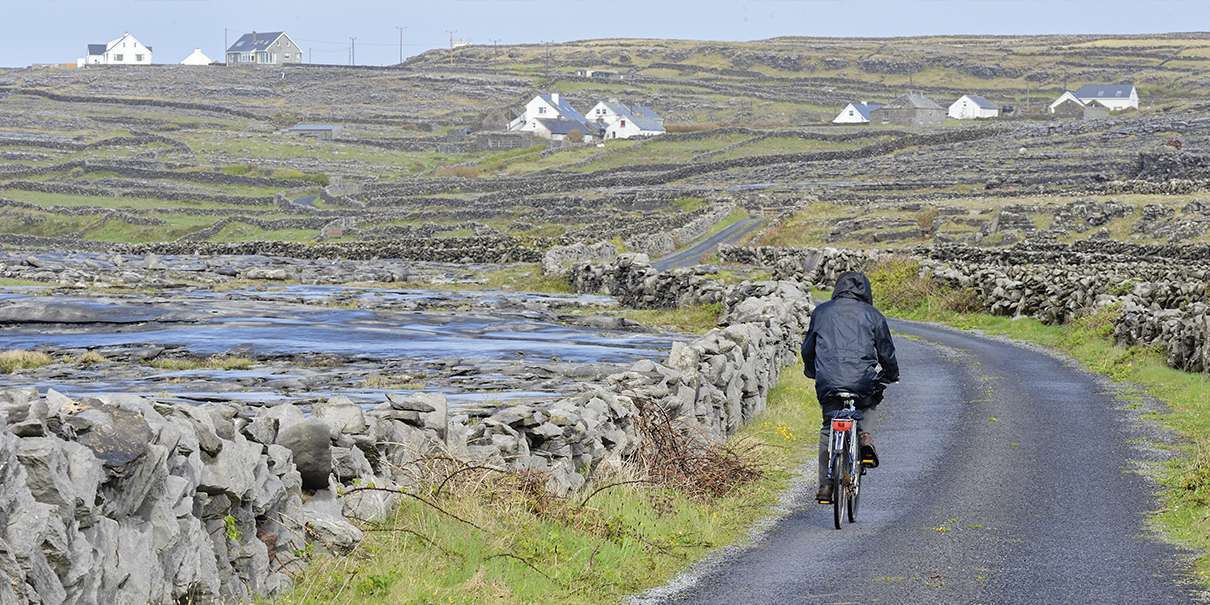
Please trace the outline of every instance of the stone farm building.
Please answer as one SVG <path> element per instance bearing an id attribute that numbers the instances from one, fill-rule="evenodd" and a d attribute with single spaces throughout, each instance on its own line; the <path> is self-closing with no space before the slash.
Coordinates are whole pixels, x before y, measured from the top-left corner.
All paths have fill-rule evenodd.
<path id="1" fill-rule="evenodd" d="M 93 65 L 150 65 L 152 61 L 152 48 L 145 45 L 129 33 L 123 33 L 120 37 L 103 44 L 88 44 L 87 49 L 87 56 L 77 61 L 78 66 Z"/>
<path id="2" fill-rule="evenodd" d="M 870 112 L 870 122 L 877 124 L 892 124 L 912 126 L 934 126 L 943 124 L 946 117 L 946 110 L 923 94 L 916 92 L 910 92 L 886 105 L 875 109 Z"/>
<path id="3" fill-rule="evenodd" d="M 635 137 L 658 136 L 666 132 L 662 118 L 653 110 L 645 106 L 636 104 L 626 105 L 615 99 L 600 102 L 589 111 L 587 118 L 604 130 L 604 139 L 627 139 Z"/>
<path id="4" fill-rule="evenodd" d="M 1082 105 L 1087 105 L 1095 101 L 1112 111 L 1120 111 L 1128 109 L 1137 109 L 1139 105 L 1139 97 L 1136 87 L 1130 83 L 1121 83 L 1119 84 L 1091 84 L 1083 86 L 1074 92 L 1066 91 L 1049 106 L 1050 113 L 1054 114 L 1059 106 L 1063 103 L 1070 100 L 1076 100 Z"/>
<path id="5" fill-rule="evenodd" d="M 255 64 L 278 65 L 303 62 L 303 56 L 301 48 L 284 32 L 251 32 L 242 36 L 226 50 L 226 64 L 231 65 L 251 65 Z"/>
<path id="6" fill-rule="evenodd" d="M 964 95 L 949 106 L 948 117 L 959 120 L 995 118 L 999 116 L 1001 110 L 998 106 L 982 96 L 974 95 Z"/>
<path id="7" fill-rule="evenodd" d="M 832 122 L 835 124 L 865 124 L 870 122 L 870 112 L 883 106 L 881 104 L 865 102 L 858 103 L 856 102 L 850 103 L 842 110 Z"/>

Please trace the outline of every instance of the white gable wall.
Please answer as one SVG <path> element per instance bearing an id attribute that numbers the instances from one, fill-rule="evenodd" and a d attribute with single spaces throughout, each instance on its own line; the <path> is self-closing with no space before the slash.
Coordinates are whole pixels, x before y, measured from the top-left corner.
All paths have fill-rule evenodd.
<path id="1" fill-rule="evenodd" d="M 857 109 L 853 103 L 849 103 L 832 122 L 836 124 L 851 124 L 868 123 L 868 121 Z"/>
<path id="2" fill-rule="evenodd" d="M 1078 98 L 1070 91 L 1065 91 L 1062 95 L 1053 102 L 1049 107 L 1049 112 L 1054 113 L 1057 107 L 1065 102 L 1065 101 L 1072 100 L 1082 105 L 1086 104 Z"/>
<path id="3" fill-rule="evenodd" d="M 950 118 L 962 120 L 967 119 L 981 119 L 998 117 L 1000 110 L 993 108 L 982 108 L 969 97 L 969 95 L 964 95 L 956 101 L 949 107 L 948 114 Z"/>
<path id="4" fill-rule="evenodd" d="M 152 52 L 132 35 L 124 34 L 123 36 L 108 43 L 106 52 L 102 55 L 89 55 L 88 64 L 129 65 L 150 65 L 152 61 Z"/>

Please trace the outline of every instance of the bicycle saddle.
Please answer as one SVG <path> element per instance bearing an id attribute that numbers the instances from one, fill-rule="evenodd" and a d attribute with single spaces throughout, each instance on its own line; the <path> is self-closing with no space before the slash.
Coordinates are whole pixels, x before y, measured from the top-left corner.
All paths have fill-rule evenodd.
<path id="1" fill-rule="evenodd" d="M 862 420 L 864 417 L 860 410 L 852 409 L 842 409 L 838 410 L 827 411 L 825 415 L 828 419 L 845 419 Z"/>

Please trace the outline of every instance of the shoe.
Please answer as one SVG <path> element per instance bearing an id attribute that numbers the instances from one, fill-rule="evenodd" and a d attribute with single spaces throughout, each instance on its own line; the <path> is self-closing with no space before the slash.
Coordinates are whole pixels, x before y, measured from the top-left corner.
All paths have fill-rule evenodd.
<path id="1" fill-rule="evenodd" d="M 817 492 L 816 499 L 819 504 L 831 504 L 833 497 L 833 486 L 829 483 L 820 486 Z"/>
<path id="2" fill-rule="evenodd" d="M 872 434 L 863 431 L 859 435 L 860 455 L 862 464 L 864 468 L 877 468 L 879 465 L 879 459 L 873 444 Z"/>

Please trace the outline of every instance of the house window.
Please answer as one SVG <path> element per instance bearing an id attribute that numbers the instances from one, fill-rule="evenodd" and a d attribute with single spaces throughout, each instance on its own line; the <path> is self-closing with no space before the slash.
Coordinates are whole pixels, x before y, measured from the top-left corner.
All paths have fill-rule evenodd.
<path id="1" fill-rule="evenodd" d="M 135 57 L 136 62 L 143 62 L 144 58 L 144 55 L 140 54 L 136 54 Z"/>
<path id="2" fill-rule="evenodd" d="M 119 62 L 123 61 L 124 57 L 125 56 L 121 54 L 118 54 L 114 55 L 114 60 Z"/>
<path id="3" fill-rule="evenodd" d="M 541 114 L 545 114 L 546 112 L 546 107 L 539 107 L 538 109 L 538 113 Z"/>

